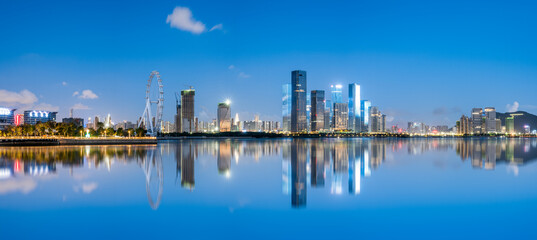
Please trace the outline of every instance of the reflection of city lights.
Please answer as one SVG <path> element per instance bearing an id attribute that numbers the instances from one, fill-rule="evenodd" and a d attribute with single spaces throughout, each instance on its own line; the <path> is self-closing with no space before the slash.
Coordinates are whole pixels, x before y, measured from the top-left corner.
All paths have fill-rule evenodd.
<path id="1" fill-rule="evenodd" d="M 226 171 L 224 175 L 227 179 L 231 178 L 231 174 L 230 171 Z"/>

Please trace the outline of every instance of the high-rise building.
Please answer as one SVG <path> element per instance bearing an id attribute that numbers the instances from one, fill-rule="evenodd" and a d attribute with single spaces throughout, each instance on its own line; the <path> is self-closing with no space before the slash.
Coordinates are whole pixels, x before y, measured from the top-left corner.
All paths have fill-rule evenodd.
<path id="1" fill-rule="evenodd" d="M 333 116 L 334 130 L 347 130 L 348 128 L 347 123 L 348 125 L 348 107 L 347 103 L 334 103 L 334 111 Z"/>
<path id="2" fill-rule="evenodd" d="M 291 102 L 292 100 L 291 123 L 291 132 L 300 132 L 307 131 L 307 125 L 308 127 L 307 118 L 306 108 L 307 102 L 306 98 L 307 96 L 307 82 L 306 71 L 296 70 L 292 72 L 291 77 L 292 93 Z"/>
<path id="3" fill-rule="evenodd" d="M 15 109 L 5 108 L 0 108 L 0 130 L 7 128 L 7 127 L 12 125 L 15 124 L 15 117 L 14 113 Z"/>
<path id="4" fill-rule="evenodd" d="M 287 132 L 292 130 L 291 129 L 291 120 L 292 100 L 292 91 L 291 84 L 284 84 L 282 87 L 282 114 L 283 120 L 282 118 L 283 131 Z"/>
<path id="5" fill-rule="evenodd" d="M 342 90 L 343 92 L 342 85 L 338 84 L 336 85 L 331 85 L 331 99 L 333 104 L 338 103 L 343 103 Z"/>
<path id="6" fill-rule="evenodd" d="M 328 131 L 330 130 L 332 123 L 331 125 L 332 119 L 331 120 L 332 115 L 332 104 L 330 100 L 326 100 L 325 98 L 325 107 L 324 124 L 324 129 Z"/>
<path id="7" fill-rule="evenodd" d="M 471 132 L 470 120 L 467 116 L 463 115 L 462 115 L 459 121 L 458 133 L 461 134 L 470 134 Z"/>
<path id="8" fill-rule="evenodd" d="M 370 126 L 369 131 L 375 133 L 384 132 L 385 130 L 385 115 L 381 114 L 381 113 L 378 108 L 379 107 L 371 107 L 370 110 Z"/>
<path id="9" fill-rule="evenodd" d="M 311 131 L 320 131 L 324 129 L 325 125 L 325 118 L 324 120 L 325 112 L 325 92 L 322 90 L 314 90 L 312 91 L 311 92 Z"/>
<path id="10" fill-rule="evenodd" d="M 349 116 L 348 121 L 348 128 L 354 132 L 360 132 L 361 130 L 361 110 L 360 89 L 360 85 L 359 85 L 355 83 L 351 83 L 353 84 L 349 84 L 349 101 L 348 108 L 349 108 L 348 112 Z"/>
<path id="11" fill-rule="evenodd" d="M 360 108 L 361 114 L 361 122 L 362 124 L 361 129 L 362 131 L 360 132 L 368 132 L 369 129 L 370 115 L 371 102 L 368 100 L 361 100 L 361 104 Z"/>
<path id="12" fill-rule="evenodd" d="M 482 132 L 482 127 L 483 117 L 482 108 L 473 108 L 472 111 L 471 119 L 472 125 L 472 133 L 477 134 L 483 133 Z"/>
<path id="13" fill-rule="evenodd" d="M 182 133 L 182 129 L 181 124 L 182 120 L 181 113 L 182 115 L 181 106 L 177 101 L 176 106 L 176 115 L 174 117 L 175 127 L 175 131 L 179 133 Z"/>
<path id="14" fill-rule="evenodd" d="M 217 118 L 218 126 L 218 130 L 221 132 L 230 132 L 231 130 L 231 118 L 230 103 L 231 102 L 228 101 L 221 103 L 218 104 Z"/>
<path id="15" fill-rule="evenodd" d="M 181 91 L 181 115 L 182 121 L 181 125 L 182 131 L 183 132 L 191 133 L 196 131 L 196 124 L 194 114 L 194 103 L 195 91 L 191 86 L 190 89 L 185 90 Z"/>
<path id="16" fill-rule="evenodd" d="M 514 118 L 512 115 L 511 117 L 507 117 L 505 121 L 506 131 L 506 133 L 510 134 L 514 134 L 515 133 L 514 124 Z"/>
<path id="17" fill-rule="evenodd" d="M 24 123 L 34 125 L 41 122 L 41 123 L 50 122 L 55 122 L 56 120 L 56 116 L 57 112 L 41 111 L 31 110 L 27 110 L 25 111 L 24 112 Z"/>
<path id="18" fill-rule="evenodd" d="M 307 130 L 308 132 L 311 131 L 311 96 L 310 92 L 307 92 L 306 101 L 306 108 L 307 126 Z"/>
<path id="19" fill-rule="evenodd" d="M 486 133 L 494 133 L 498 131 L 498 129 L 496 129 L 496 112 L 494 107 L 489 107 L 485 108 L 485 117 Z"/>

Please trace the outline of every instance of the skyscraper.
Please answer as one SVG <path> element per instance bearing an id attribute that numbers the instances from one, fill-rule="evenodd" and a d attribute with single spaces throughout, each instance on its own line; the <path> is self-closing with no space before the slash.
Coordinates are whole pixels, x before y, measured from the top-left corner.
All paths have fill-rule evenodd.
<path id="1" fill-rule="evenodd" d="M 182 126 L 182 131 L 185 132 L 191 133 L 196 131 L 196 126 L 194 116 L 194 101 L 195 91 L 191 86 L 190 89 L 185 90 L 181 91 L 181 108 L 182 114 L 181 112 L 182 121 L 181 128 Z"/>
<path id="2" fill-rule="evenodd" d="M 477 134 L 483 133 L 482 132 L 482 125 L 483 119 L 482 112 L 482 108 L 473 108 L 472 111 L 471 119 L 472 123 L 472 133 Z"/>
<path id="3" fill-rule="evenodd" d="M 310 92 L 307 92 L 306 101 L 306 108 L 307 126 L 307 130 L 308 132 L 311 131 L 311 96 Z"/>
<path id="4" fill-rule="evenodd" d="M 338 84 L 336 85 L 331 85 L 331 99 L 333 104 L 338 103 L 343 103 L 342 92 L 342 85 Z"/>
<path id="5" fill-rule="evenodd" d="M 332 104 L 330 100 L 326 100 L 325 98 L 325 107 L 324 124 L 324 129 L 328 131 L 329 131 L 332 125 L 331 123 L 332 121 Z"/>
<path id="6" fill-rule="evenodd" d="M 370 121 L 371 119 L 369 131 L 374 133 L 379 132 L 383 132 L 383 130 L 382 123 L 383 125 L 382 115 L 378 108 L 379 107 L 371 107 L 370 110 Z"/>
<path id="7" fill-rule="evenodd" d="M 485 122 L 486 128 L 485 132 L 487 133 L 491 133 L 500 132 L 498 131 L 502 129 L 496 129 L 496 112 L 494 107 L 489 107 L 485 108 Z"/>
<path id="8" fill-rule="evenodd" d="M 348 129 L 348 107 L 347 103 L 334 103 L 334 114 L 333 116 L 334 130 L 344 130 Z"/>
<path id="9" fill-rule="evenodd" d="M 292 100 L 292 91 L 291 84 L 284 84 L 282 87 L 282 114 L 283 120 L 282 118 L 283 131 L 291 131 L 291 120 Z"/>
<path id="10" fill-rule="evenodd" d="M 371 104 L 372 103 L 368 100 L 361 100 L 361 104 L 360 108 L 361 114 L 361 121 L 362 127 L 361 125 L 362 132 L 367 132 L 369 129 L 370 115 L 369 115 Z"/>
<path id="11" fill-rule="evenodd" d="M 218 129 L 221 132 L 230 132 L 231 130 L 231 118 L 230 103 L 231 102 L 227 101 L 226 102 L 220 103 L 218 105 L 217 117 Z"/>
<path id="12" fill-rule="evenodd" d="M 307 121 L 306 106 L 307 102 L 306 98 L 307 92 L 307 82 L 306 71 L 296 70 L 292 72 L 291 80 L 292 90 L 292 97 L 291 126 L 291 132 L 300 132 L 307 131 Z"/>
<path id="13" fill-rule="evenodd" d="M 324 114 L 325 116 L 325 92 L 321 90 L 315 90 L 311 91 L 311 131 L 319 131 L 323 130 L 325 125 L 324 120 L 325 122 Z"/>
<path id="14" fill-rule="evenodd" d="M 348 129 L 352 130 L 354 132 L 360 132 L 361 130 L 361 112 L 360 89 L 360 85 L 359 85 L 355 83 L 351 83 L 353 84 L 349 84 L 349 97 L 348 102 L 349 100 L 348 108 L 349 106 L 348 115 L 349 113 L 348 124 Z"/>

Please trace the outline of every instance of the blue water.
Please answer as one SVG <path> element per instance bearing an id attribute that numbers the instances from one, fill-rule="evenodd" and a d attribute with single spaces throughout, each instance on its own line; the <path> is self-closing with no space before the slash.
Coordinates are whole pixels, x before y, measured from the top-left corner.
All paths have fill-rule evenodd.
<path id="1" fill-rule="evenodd" d="M 505 139 L 483 138 L 461 139 L 421 138 L 403 139 L 381 138 L 353 138 L 347 139 L 282 139 L 268 140 L 240 139 L 168 141 L 155 145 L 26 147 L 18 148 L 0 147 L 0 239 L 87 239 L 106 238 L 243 239 L 299 239 L 364 238 L 461 239 L 478 238 L 501 239 L 509 238 L 537 239 L 533 221 L 537 215 L 537 139 Z"/>

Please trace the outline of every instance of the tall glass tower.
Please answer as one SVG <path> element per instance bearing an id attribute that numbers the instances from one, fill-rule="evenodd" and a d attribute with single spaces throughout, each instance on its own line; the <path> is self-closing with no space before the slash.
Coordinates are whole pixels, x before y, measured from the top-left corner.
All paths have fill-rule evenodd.
<path id="1" fill-rule="evenodd" d="M 292 95 L 291 100 L 292 104 L 291 115 L 291 132 L 298 132 L 307 131 L 307 126 L 308 126 L 306 109 L 307 101 L 306 97 L 307 95 L 307 84 L 306 71 L 296 70 L 292 71 L 291 78 Z"/>
<path id="2" fill-rule="evenodd" d="M 360 85 L 359 85 L 355 83 L 351 83 L 353 84 L 349 84 L 349 97 L 348 102 L 349 100 L 348 106 L 349 108 L 348 115 L 349 113 L 348 128 L 355 132 L 360 132 L 361 128 L 361 112 L 360 89 Z"/>
<path id="3" fill-rule="evenodd" d="M 284 84 L 282 87 L 282 118 L 283 116 L 282 125 L 283 131 L 290 131 L 291 129 L 291 115 L 292 95 L 291 84 Z"/>
<path id="4" fill-rule="evenodd" d="M 320 131 L 324 129 L 325 125 L 324 120 L 325 122 L 324 114 L 325 116 L 325 92 L 322 90 L 315 90 L 311 91 L 311 131 Z"/>
<path id="5" fill-rule="evenodd" d="M 368 100 L 362 100 L 361 103 L 361 116 L 362 128 L 361 126 L 362 132 L 364 132 L 368 131 L 369 127 L 370 118 L 369 114 L 371 106 L 371 102 Z"/>
<path id="6" fill-rule="evenodd" d="M 342 85 L 338 84 L 336 85 L 331 85 L 331 98 L 332 104 L 339 103 L 343 103 L 342 92 Z"/>

